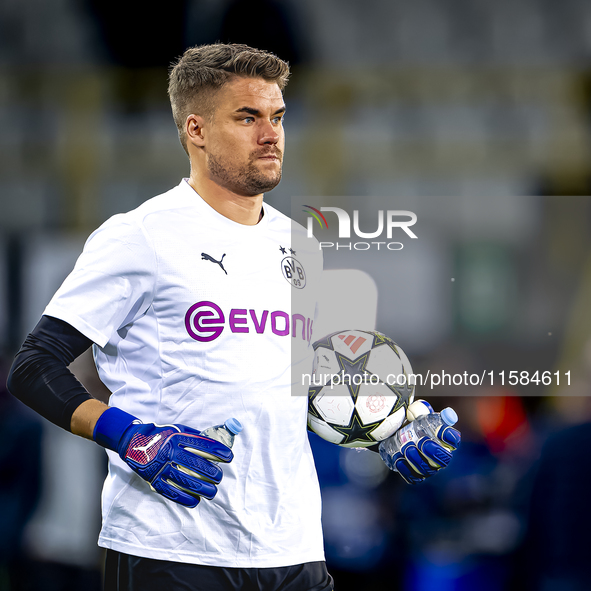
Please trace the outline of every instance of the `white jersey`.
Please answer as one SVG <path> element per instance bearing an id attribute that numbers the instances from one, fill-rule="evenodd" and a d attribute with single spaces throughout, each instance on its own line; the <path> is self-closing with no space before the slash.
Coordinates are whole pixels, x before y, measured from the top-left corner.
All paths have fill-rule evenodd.
<path id="1" fill-rule="evenodd" d="M 95 342 L 95 359 L 101 379 L 112 393 L 110 403 L 149 423 L 182 424 L 201 430 L 235 416 L 245 428 L 235 439 L 233 463 L 222 466 L 224 475 L 216 497 L 189 510 L 158 495 L 113 452 L 109 452 L 109 472 L 103 491 L 103 524 L 98 545 L 129 554 L 151 558 L 225 567 L 277 567 L 324 559 L 320 517 L 320 492 L 306 430 L 307 396 L 301 385 L 301 373 L 310 373 L 312 358 L 312 337 L 316 297 L 323 263 L 316 242 L 302 239 L 306 230 L 265 203 L 263 219 L 255 226 L 240 225 L 214 211 L 184 180 L 175 188 L 144 203 L 134 211 L 114 216 L 90 236 L 76 265 L 44 312 L 67 322 Z M 299 383 L 292 383 L 292 373 L 300 376 Z"/>

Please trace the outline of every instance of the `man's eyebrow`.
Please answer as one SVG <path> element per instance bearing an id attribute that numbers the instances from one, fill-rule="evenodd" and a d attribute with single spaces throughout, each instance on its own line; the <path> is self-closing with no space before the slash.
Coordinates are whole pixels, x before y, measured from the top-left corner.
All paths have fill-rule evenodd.
<path id="1" fill-rule="evenodd" d="M 236 114 L 241 113 L 247 113 L 254 116 L 262 116 L 262 112 L 257 109 L 245 106 L 240 108 L 235 111 Z M 286 112 L 286 107 L 282 106 L 273 113 L 273 116 Z"/>

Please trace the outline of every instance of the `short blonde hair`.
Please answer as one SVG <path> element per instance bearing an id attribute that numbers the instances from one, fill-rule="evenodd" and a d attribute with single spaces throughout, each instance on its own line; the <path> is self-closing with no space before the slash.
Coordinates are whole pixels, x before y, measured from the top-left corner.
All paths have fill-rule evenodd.
<path id="1" fill-rule="evenodd" d="M 184 149 L 188 154 L 185 126 L 186 119 L 192 113 L 211 118 L 215 110 L 214 93 L 230 80 L 233 76 L 260 77 L 268 81 L 276 83 L 282 91 L 286 87 L 290 72 L 288 63 L 269 52 L 241 44 L 227 44 L 218 43 L 189 48 L 170 69 L 168 92 L 172 108 L 173 117 L 177 127 L 180 141 Z"/>

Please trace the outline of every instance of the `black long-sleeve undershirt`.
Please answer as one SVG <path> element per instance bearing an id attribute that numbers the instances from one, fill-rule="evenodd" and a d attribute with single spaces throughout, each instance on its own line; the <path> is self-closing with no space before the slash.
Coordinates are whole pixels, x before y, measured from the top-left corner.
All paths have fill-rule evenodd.
<path id="1" fill-rule="evenodd" d="M 15 358 L 8 377 L 7 384 L 9 391 L 22 402 L 53 423 L 69 431 L 72 414 L 79 405 L 92 397 L 68 369 L 69 364 L 88 349 L 92 345 L 92 341 L 66 322 L 49 316 L 43 316 L 35 328 L 27 337 Z"/>

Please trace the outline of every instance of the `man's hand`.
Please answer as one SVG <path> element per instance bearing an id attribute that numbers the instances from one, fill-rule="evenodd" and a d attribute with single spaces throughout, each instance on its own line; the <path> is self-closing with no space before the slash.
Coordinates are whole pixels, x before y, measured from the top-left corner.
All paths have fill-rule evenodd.
<path id="1" fill-rule="evenodd" d="M 407 435 L 402 437 L 402 442 L 398 436 L 400 430 L 389 438 L 381 442 L 379 446 L 379 454 L 390 469 L 398 472 L 405 481 L 410 484 L 415 484 L 422 481 L 448 465 L 452 458 L 452 453 L 460 446 L 461 436 L 459 431 L 444 423 L 432 437 L 423 432 L 418 433 L 406 431 Z M 425 401 L 420 400 L 413 403 L 409 408 L 407 414 L 408 423 L 400 429 L 405 429 L 413 421 L 429 414 L 434 414 L 433 408 Z"/>
<path id="2" fill-rule="evenodd" d="M 158 493 L 177 503 L 190 508 L 196 507 L 202 496 L 209 500 L 214 497 L 223 475 L 222 470 L 212 461 L 228 463 L 233 460 L 233 453 L 228 447 L 219 442 L 207 437 L 201 436 L 199 431 L 182 425 L 169 425 L 141 424 L 138 419 L 112 406 L 101 415 L 95 426 L 93 439 L 102 446 L 117 452 L 124 461 Z"/>

